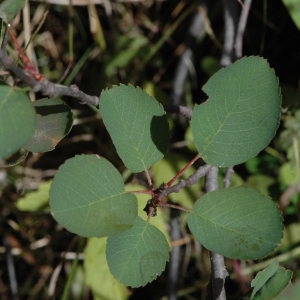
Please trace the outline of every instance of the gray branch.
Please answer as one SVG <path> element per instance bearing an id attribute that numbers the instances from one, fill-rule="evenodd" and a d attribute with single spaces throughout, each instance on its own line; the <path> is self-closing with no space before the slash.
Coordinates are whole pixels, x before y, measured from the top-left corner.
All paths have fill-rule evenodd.
<path id="1" fill-rule="evenodd" d="M 217 300 L 226 300 L 225 280 L 228 275 L 225 265 L 223 256 L 217 253 L 211 252 L 212 279 L 212 299 Z M 206 192 L 210 192 L 214 191 L 218 189 L 218 167 L 211 167 L 207 173 Z"/>
<path id="2" fill-rule="evenodd" d="M 181 247 L 179 246 L 174 246 L 171 251 L 169 268 L 168 275 L 169 280 L 168 281 L 168 300 L 176 300 L 177 298 L 177 293 L 180 275 L 181 255 Z M 175 210 L 171 210 L 170 233 L 170 235 L 173 242 L 182 238 L 181 232 L 180 219 L 179 211 Z"/>
<path id="3" fill-rule="evenodd" d="M 231 64 L 235 58 L 234 47 L 239 17 L 239 8 L 238 3 L 237 1 L 229 0 L 223 0 L 224 12 L 224 42 L 222 55 L 220 63 L 223 67 Z"/>
<path id="4" fill-rule="evenodd" d="M 242 57 L 243 47 L 243 39 L 246 26 L 250 9 L 252 2 L 252 0 L 245 0 L 243 3 L 243 7 L 241 13 L 236 36 L 235 47 L 235 54 L 238 58 Z"/>
<path id="5" fill-rule="evenodd" d="M 29 75 L 16 65 L 12 58 L 7 55 L 3 49 L 0 49 L 0 64 L 3 68 L 11 73 L 24 83 L 32 88 L 34 92 L 41 92 L 43 95 L 51 97 L 69 96 L 74 98 L 80 101 L 81 103 L 96 106 L 99 104 L 99 97 L 89 95 L 81 91 L 76 85 L 66 86 L 56 84 L 51 82 L 45 78 L 40 81 L 35 80 L 32 76 Z"/>
<path id="6" fill-rule="evenodd" d="M 190 107 L 179 105 L 165 105 L 164 108 L 166 112 L 179 114 L 180 115 L 189 120 L 191 119 L 192 115 L 192 109 Z"/>
<path id="7" fill-rule="evenodd" d="M 183 103 L 182 98 L 184 91 L 184 86 L 189 74 L 193 74 L 195 78 L 194 61 L 193 63 L 194 58 L 193 49 L 196 43 L 205 33 L 205 28 L 204 24 L 203 15 L 198 11 L 194 16 L 187 34 L 185 42 L 185 49 L 179 60 L 175 73 L 173 81 L 171 96 L 171 103 L 174 105 L 179 105 Z M 207 10 L 207 6 L 204 1 L 201 5 L 202 9 Z"/>
<path id="8" fill-rule="evenodd" d="M 180 182 L 176 184 L 163 190 L 159 195 L 158 200 L 160 201 L 171 193 L 176 193 L 178 192 L 185 187 L 193 185 L 198 182 L 200 178 L 205 176 L 210 169 L 212 167 L 209 165 L 205 165 L 198 168 L 195 173 L 194 173 L 186 179 L 183 179 L 179 181 Z"/>

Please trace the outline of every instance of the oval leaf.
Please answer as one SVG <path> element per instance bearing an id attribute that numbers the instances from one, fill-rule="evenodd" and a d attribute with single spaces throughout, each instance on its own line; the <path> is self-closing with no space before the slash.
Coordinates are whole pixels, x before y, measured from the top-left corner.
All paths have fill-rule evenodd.
<path id="1" fill-rule="evenodd" d="M 128 169 L 134 172 L 140 172 L 146 170 L 163 157 L 168 145 L 168 122 L 164 111 L 161 105 L 153 98 L 140 89 L 130 86 L 121 85 L 102 91 L 100 99 L 100 109 L 104 123 L 110 135 L 119 155 Z"/>
<path id="2" fill-rule="evenodd" d="M 223 167 L 231 166 L 242 163 L 255 156 L 268 145 L 275 134 L 280 118 L 280 111 L 281 99 L 279 85 L 273 69 L 271 69 L 265 59 L 258 57 L 245 57 L 216 73 L 206 84 L 203 88 L 204 92 L 209 96 L 209 100 L 203 104 L 195 107 L 193 111 L 191 126 L 196 146 L 204 161 L 212 165 Z"/>
<path id="3" fill-rule="evenodd" d="M 45 152 L 53 150 L 58 143 L 70 130 L 72 126 L 72 114 L 70 108 L 59 99 L 40 99 L 42 100 L 35 101 L 34 105 L 36 109 L 37 116 L 37 120 L 34 134 L 30 140 L 26 145 L 25 148 L 32 152 Z"/>
<path id="4" fill-rule="evenodd" d="M 50 205 L 55 219 L 70 231 L 83 236 L 89 236 L 102 237 L 121 232 L 131 227 L 137 215 L 137 204 L 135 196 L 125 192 L 122 178 L 120 174 L 110 162 L 103 158 L 100 158 L 95 155 L 80 155 L 66 161 L 59 169 L 55 177 L 50 190 Z"/>
<path id="5" fill-rule="evenodd" d="M 35 113 L 31 103 L 26 94 L 8 86 L 0 86 L 0 159 L 6 159 L 23 147 L 33 134 L 35 125 Z"/>
<path id="6" fill-rule="evenodd" d="M 119 234 L 108 238 L 106 252 L 108 265 L 112 273 L 116 279 L 128 286 L 135 287 L 143 286 L 152 281 L 162 273 L 169 258 L 169 246 L 162 232 L 147 222 L 138 217 L 137 217 L 133 227 Z"/>
<path id="7" fill-rule="evenodd" d="M 188 226 L 197 239 L 208 249 L 230 258 L 241 259 L 257 259 L 263 257 L 273 250 L 279 243 L 282 237 L 283 227 L 278 209 L 271 199 L 255 190 L 250 188 L 239 187 L 219 190 L 212 192 L 206 194 L 198 200 L 188 217 Z"/>

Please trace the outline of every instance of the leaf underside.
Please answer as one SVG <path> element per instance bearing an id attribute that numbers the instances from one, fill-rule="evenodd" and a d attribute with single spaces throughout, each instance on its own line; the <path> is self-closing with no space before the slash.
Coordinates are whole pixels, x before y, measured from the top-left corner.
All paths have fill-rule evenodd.
<path id="1" fill-rule="evenodd" d="M 36 109 L 37 117 L 36 125 L 34 134 L 25 147 L 28 150 L 32 152 L 45 152 L 53 150 L 60 140 L 70 131 L 72 124 L 72 114 L 70 108 L 59 99 L 41 99 L 33 103 Z"/>

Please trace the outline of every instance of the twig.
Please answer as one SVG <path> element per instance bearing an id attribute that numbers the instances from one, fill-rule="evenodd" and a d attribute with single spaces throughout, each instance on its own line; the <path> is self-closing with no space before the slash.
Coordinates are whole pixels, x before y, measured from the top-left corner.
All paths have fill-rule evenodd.
<path id="1" fill-rule="evenodd" d="M 230 186 L 231 182 L 231 177 L 234 172 L 234 171 L 233 167 L 228 167 L 225 174 L 224 181 L 224 187 L 227 188 Z"/>
<path id="2" fill-rule="evenodd" d="M 86 6 L 90 3 L 95 4 L 100 4 L 104 5 L 106 0 L 72 0 L 71 4 L 74 6 Z M 34 2 L 39 2 L 51 4 L 61 5 L 65 6 L 70 5 L 70 0 L 30 0 Z M 120 0 L 117 2 L 131 2 L 133 3 L 144 2 L 144 0 Z M 163 2 L 167 0 L 155 0 L 158 1 Z"/>
<path id="3" fill-rule="evenodd" d="M 297 193 L 300 192 L 300 184 L 298 181 L 297 183 L 290 186 L 286 189 L 280 197 L 279 204 L 281 212 L 282 210 L 283 212 L 290 203 L 292 196 Z"/>
<path id="4" fill-rule="evenodd" d="M 186 106 L 178 105 L 165 105 L 164 108 L 166 112 L 179 114 L 180 115 L 189 120 L 192 116 L 192 109 Z"/>
<path id="5" fill-rule="evenodd" d="M 184 92 L 184 88 L 185 82 L 190 72 L 195 74 L 193 63 L 193 49 L 197 40 L 205 33 L 205 28 L 204 24 L 203 15 L 198 12 L 195 15 L 190 26 L 185 43 L 186 47 L 183 53 L 180 58 L 176 69 L 175 74 L 173 81 L 171 96 L 171 103 L 178 106 L 178 105 L 182 104 L 182 96 Z M 206 9 L 206 5 L 204 3 L 203 7 L 204 11 Z"/>
<path id="6" fill-rule="evenodd" d="M 54 297 L 57 284 L 58 279 L 63 266 L 62 262 L 60 262 L 55 268 L 50 279 L 48 289 L 47 296 L 50 297 Z"/>
<path id="7" fill-rule="evenodd" d="M 6 240 L 5 236 L 3 239 L 3 243 L 6 249 L 6 261 L 8 273 L 9 280 L 12 297 L 13 300 L 17 300 L 19 299 L 18 294 L 18 285 L 16 275 L 16 271 L 13 257 L 10 246 Z"/>
<path id="8" fill-rule="evenodd" d="M 169 187 L 173 185 L 173 184 L 186 170 L 187 169 L 192 165 L 201 157 L 200 154 L 197 154 L 193 159 L 178 172 L 169 182 L 165 184 L 165 187 Z"/>
<path id="9" fill-rule="evenodd" d="M 199 181 L 200 178 L 205 176 L 211 167 L 210 165 L 205 165 L 198 168 L 195 173 L 194 173 L 186 179 L 183 179 L 179 181 L 180 182 L 176 184 L 165 189 L 159 194 L 158 199 L 160 201 L 171 193 L 175 193 L 179 192 L 182 188 L 193 185 L 194 184 Z"/>
<path id="10" fill-rule="evenodd" d="M 222 55 L 220 63 L 223 67 L 227 66 L 233 62 L 234 58 L 234 47 L 235 39 L 237 28 L 238 21 L 239 7 L 237 1 L 227 0 L 223 0 L 224 12 L 224 42 Z"/>
<path id="11" fill-rule="evenodd" d="M 225 280 L 228 275 L 225 265 L 223 256 L 217 253 L 211 252 L 212 279 L 212 298 L 215 300 L 226 300 L 225 284 Z M 211 192 L 218 189 L 218 167 L 211 167 L 208 172 L 207 176 L 206 189 L 207 192 Z"/>
<path id="12" fill-rule="evenodd" d="M 243 47 L 243 38 L 246 26 L 249 13 L 252 2 L 252 0 L 245 0 L 243 6 L 241 13 L 236 36 L 235 47 L 235 54 L 237 58 L 242 57 Z"/>
<path id="13" fill-rule="evenodd" d="M 173 246 L 172 249 L 170 257 L 170 263 L 168 273 L 168 299 L 170 300 L 174 300 L 178 299 L 176 294 L 178 289 L 178 285 L 180 274 L 181 257 L 180 252 L 180 248 L 181 249 L 179 245 L 175 246 Z M 171 240 L 174 241 L 178 240 L 181 238 L 180 223 L 179 212 L 175 210 L 171 210 L 171 214 L 170 231 Z"/>
<path id="14" fill-rule="evenodd" d="M 24 83 L 31 87 L 34 92 L 40 92 L 44 95 L 51 97 L 68 96 L 78 99 L 81 103 L 96 106 L 99 104 L 99 98 L 96 96 L 92 96 L 85 93 L 80 90 L 76 85 L 72 85 L 68 87 L 66 86 L 54 84 L 45 78 L 39 82 L 31 76 L 30 76 L 24 71 L 14 63 L 13 59 L 7 55 L 3 49 L 0 49 L 0 65 L 5 69 L 9 71 L 13 74 Z"/>
<path id="15" fill-rule="evenodd" d="M 8 31 L 11 25 L 9 24 L 5 25 L 7 26 L 4 25 L 5 29 L 4 30 L 3 38 L 1 44 L 1 49 L 6 49 L 7 44 L 8 40 Z"/>

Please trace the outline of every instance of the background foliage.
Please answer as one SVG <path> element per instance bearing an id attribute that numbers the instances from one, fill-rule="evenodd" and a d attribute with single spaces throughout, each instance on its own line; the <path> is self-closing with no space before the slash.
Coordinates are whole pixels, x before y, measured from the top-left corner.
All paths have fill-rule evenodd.
<path id="1" fill-rule="evenodd" d="M 169 103 L 189 105 L 202 103 L 207 97 L 201 88 L 220 66 L 221 48 L 224 39 L 223 12 L 223 1 L 216 1 L 208 6 L 201 26 L 197 27 L 196 34 L 191 30 L 195 15 L 200 14 L 199 1 L 109 1 L 102 5 L 81 6 L 56 4 L 50 4 L 45 1 L 29 1 L 13 23 L 22 45 L 26 45 L 31 59 L 38 65 L 40 72 L 52 81 L 67 84 L 75 83 L 88 94 L 99 95 L 103 89 L 119 83 L 139 85 L 164 104 Z M 97 111 L 70 98 L 64 98 L 74 113 L 73 128 L 64 132 L 58 131 L 56 137 L 51 137 L 45 142 L 48 148 L 53 148 L 53 139 L 58 142 L 62 137 L 67 136 L 49 153 L 29 154 L 19 153 L 2 163 L 13 167 L 0 169 L 1 222 L 0 229 L 3 234 L 1 249 L 1 270 L 0 299 L 10 299 L 11 275 L 8 267 L 12 262 L 15 269 L 20 299 L 36 299 L 56 297 L 63 299 L 104 299 L 160 299 L 167 295 L 168 272 L 164 273 L 158 280 L 141 289 L 129 289 L 113 280 L 103 259 L 105 249 L 101 240 L 80 238 L 65 230 L 55 222 L 49 212 L 48 199 L 50 183 L 59 166 L 67 159 L 79 153 L 97 153 L 112 162 L 125 181 L 132 184 L 145 184 L 146 179 L 140 174 L 134 175 L 125 169 L 123 163 L 116 152 Z M 282 210 L 285 226 L 285 236 L 278 250 L 264 260 L 239 263 L 231 260 L 226 261 L 230 276 L 227 285 L 228 299 L 238 299 L 249 291 L 251 279 L 275 258 L 294 272 L 294 289 L 299 288 L 299 195 L 300 165 L 299 142 L 300 115 L 299 110 L 299 81 L 300 59 L 299 8 L 294 1 L 266 1 L 255 0 L 252 4 L 244 37 L 244 55 L 260 55 L 267 58 L 279 78 L 283 96 L 282 117 L 279 129 L 271 144 L 256 157 L 236 167 L 232 180 L 233 187 L 242 184 L 259 189 L 264 194 L 270 194 Z M 207 283 L 209 279 L 207 251 L 191 238 L 185 226 L 179 227 L 173 221 L 179 218 L 181 224 L 185 224 L 185 215 L 175 216 L 166 209 L 159 211 L 158 224 L 166 233 L 165 223 L 171 224 L 172 246 L 180 246 L 178 260 L 181 272 L 178 295 L 182 299 L 205 297 Z M 158 186 L 173 174 L 195 154 L 195 149 L 190 145 L 187 125 L 179 119 L 170 119 L 172 153 L 153 167 L 153 176 Z M 202 193 L 204 184 L 200 182 L 198 186 L 194 186 L 180 193 L 172 195 L 171 199 L 189 208 Z M 17 118 L 20 127 L 27 128 L 30 135 L 35 129 L 31 122 L 34 113 L 29 107 L 23 109 L 27 115 Z M 183 59 L 188 61 L 188 79 L 184 82 L 182 90 L 178 92 L 178 67 Z M 25 4 L 23 0 L 6 10 L 5 1 L 0 5 L 0 16 L 5 21 Z M 68 111 L 63 104 L 49 101 L 45 106 L 58 105 L 65 118 L 65 124 L 72 122 Z M 273 269 L 263 276 L 274 279 L 282 277 L 280 267 L 271 265 Z M 0 143 L 5 145 L 7 140 L 5 127 L 6 119 L 0 119 Z M 20 108 L 16 98 L 15 105 L 8 108 L 7 118 L 13 117 Z M 8 49 L 11 55 L 17 57 L 14 47 L 10 43 Z M 104 278 L 101 290 L 94 278 Z M 1 81 L 10 80 L 5 72 L 1 71 Z M 142 204 L 137 210 L 145 220 Z M 143 203 L 148 199 L 142 196 L 138 201 Z M 49 124 L 57 124 L 56 120 L 48 120 Z M 35 118 L 48 118 L 45 114 Z M 259 286 L 252 293 L 253 298 Z M 37 146 L 33 142 L 29 148 Z M 180 233 L 176 239 L 176 230 Z M 21 164 L 13 165 L 22 160 Z"/>

